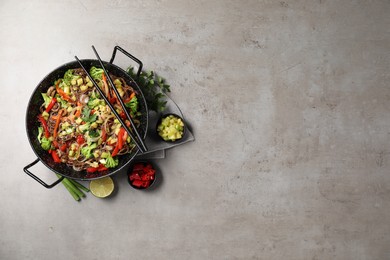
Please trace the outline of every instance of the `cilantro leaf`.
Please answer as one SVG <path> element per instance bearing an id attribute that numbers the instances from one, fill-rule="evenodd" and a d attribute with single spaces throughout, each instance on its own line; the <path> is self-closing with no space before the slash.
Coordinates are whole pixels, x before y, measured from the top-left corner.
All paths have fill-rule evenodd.
<path id="1" fill-rule="evenodd" d="M 82 120 L 85 122 L 91 122 L 91 123 L 95 121 L 96 121 L 97 117 L 96 113 L 91 115 L 91 109 L 89 107 L 85 106 L 82 112 Z"/>

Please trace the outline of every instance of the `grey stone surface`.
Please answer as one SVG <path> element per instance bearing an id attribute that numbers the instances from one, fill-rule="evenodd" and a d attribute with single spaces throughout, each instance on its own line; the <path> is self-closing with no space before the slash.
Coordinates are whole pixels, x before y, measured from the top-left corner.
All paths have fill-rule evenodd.
<path id="1" fill-rule="evenodd" d="M 127 1 L 117 0 L 19 1 L 1 0 L 0 5 L 0 44 L 1 164 L 0 259 L 390 259 L 390 143 L 390 90 L 389 86 L 390 36 L 390 1 L 333 1 L 329 0 L 267 1 Z M 112 198 L 101 200 L 90 195 L 80 203 L 75 203 L 62 185 L 48 191 L 23 173 L 23 166 L 35 159 L 25 133 L 24 119 L 28 100 L 37 83 L 49 72 L 77 55 L 81 58 L 93 58 L 92 43 L 105 59 L 109 59 L 113 46 L 118 44 L 140 58 L 148 69 L 154 69 L 166 78 L 172 86 L 172 97 L 179 105 L 192 127 L 196 141 L 168 151 L 165 159 L 156 161 L 163 172 L 163 180 L 154 192 L 140 192 L 129 188 L 124 174 L 115 175 L 117 191 Z M 55 179 L 45 167 L 39 165 L 32 169 L 46 180 Z M 128 66 L 125 58 L 117 60 L 119 65 Z"/>

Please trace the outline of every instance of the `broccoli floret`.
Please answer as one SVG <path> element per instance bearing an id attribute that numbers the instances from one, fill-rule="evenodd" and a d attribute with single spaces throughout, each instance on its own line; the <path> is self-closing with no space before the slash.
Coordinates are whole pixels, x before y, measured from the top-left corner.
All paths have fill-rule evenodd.
<path id="1" fill-rule="evenodd" d="M 68 86 L 70 86 L 72 81 L 72 80 L 76 80 L 81 77 L 78 75 L 74 75 L 73 72 L 74 72 L 73 69 L 70 69 L 66 71 L 64 75 L 63 82 Z"/>
<path id="2" fill-rule="evenodd" d="M 90 109 L 92 109 L 100 105 L 105 105 L 105 104 L 104 100 L 100 99 L 96 99 L 98 98 L 94 99 L 92 97 L 88 102 L 88 104 L 87 104 Z"/>
<path id="3" fill-rule="evenodd" d="M 45 150 L 49 150 L 51 147 L 51 142 L 48 138 L 44 137 L 41 139 L 41 147 Z"/>
<path id="4" fill-rule="evenodd" d="M 90 73 L 91 77 L 96 80 L 96 79 L 100 79 L 101 81 L 102 77 L 103 72 L 104 73 L 103 69 L 99 68 L 97 68 L 93 66 L 92 68 L 91 66 Z"/>
<path id="5" fill-rule="evenodd" d="M 81 154 L 86 158 L 88 159 L 88 158 L 92 157 L 92 150 L 96 148 L 97 147 L 96 143 L 94 143 L 90 145 L 82 148 L 81 150 Z"/>
<path id="6" fill-rule="evenodd" d="M 136 96 L 134 96 L 129 102 L 124 105 L 132 110 L 131 111 L 132 115 L 135 115 L 138 109 L 138 100 Z"/>
<path id="7" fill-rule="evenodd" d="M 114 159 L 112 156 L 108 156 L 106 159 L 105 167 L 109 168 L 113 168 L 117 166 L 118 166 L 119 162 L 118 158 Z"/>

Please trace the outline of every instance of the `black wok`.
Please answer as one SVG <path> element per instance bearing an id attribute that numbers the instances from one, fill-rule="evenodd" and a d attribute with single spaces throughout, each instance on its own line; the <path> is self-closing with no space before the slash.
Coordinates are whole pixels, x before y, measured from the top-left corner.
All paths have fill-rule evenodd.
<path id="1" fill-rule="evenodd" d="M 69 69 L 79 68 L 80 66 L 76 60 L 65 64 L 57 68 L 48 74 L 38 85 L 31 96 L 27 107 L 26 118 L 26 127 L 28 139 L 33 150 L 38 158 L 33 162 L 24 168 L 24 172 L 47 188 L 52 188 L 64 178 L 61 178 L 52 184 L 47 184 L 28 170 L 31 167 L 40 161 L 52 171 L 64 177 L 79 180 L 91 180 L 100 178 L 111 175 L 118 172 L 134 159 L 138 152 L 137 146 L 130 153 L 119 156 L 119 164 L 116 168 L 111 168 L 105 171 L 97 172 L 92 175 L 84 171 L 77 171 L 63 163 L 55 163 L 49 153 L 43 149 L 37 139 L 39 123 L 37 119 L 40 112 L 40 107 L 43 102 L 41 94 L 46 92 L 49 87 L 53 85 L 54 81 L 63 77 L 64 73 Z M 115 57 L 116 51 L 119 50 L 139 64 L 138 76 L 142 68 L 142 62 L 116 45 L 110 62 L 104 62 L 104 65 L 110 74 L 124 78 L 127 83 L 135 89 L 139 104 L 139 110 L 142 114 L 140 120 L 141 124 L 138 130 L 141 137 L 145 138 L 147 133 L 148 125 L 148 111 L 145 99 L 141 90 L 134 80 L 122 69 L 112 63 Z M 100 67 L 98 60 L 89 59 L 81 60 L 88 71 L 91 66 Z"/>

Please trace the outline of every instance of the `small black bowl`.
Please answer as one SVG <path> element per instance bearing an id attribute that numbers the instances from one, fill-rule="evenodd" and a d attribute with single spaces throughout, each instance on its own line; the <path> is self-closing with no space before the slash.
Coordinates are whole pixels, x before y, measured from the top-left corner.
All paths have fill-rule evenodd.
<path id="1" fill-rule="evenodd" d="M 173 143 L 180 140 L 185 136 L 186 132 L 186 123 L 185 123 L 183 118 L 180 116 L 176 114 L 172 113 L 169 113 L 162 115 L 159 119 L 156 125 L 156 133 L 161 139 L 162 140 L 169 143 Z M 158 131 L 158 127 L 161 123 L 163 119 L 171 115 L 177 118 L 181 119 L 184 125 L 183 128 L 183 133 L 181 138 L 173 140 L 165 140 L 160 136 Z"/>
<path id="2" fill-rule="evenodd" d="M 141 161 L 135 161 L 132 163 L 131 164 L 127 172 L 127 180 L 130 186 L 135 189 L 140 190 L 146 190 L 151 188 L 155 184 L 156 180 L 157 173 L 157 169 L 154 164 L 149 161 L 143 160 L 139 160 Z M 130 176 L 133 171 L 133 169 L 136 164 L 142 164 L 145 166 L 146 164 L 150 164 L 155 171 L 154 178 L 147 187 L 140 187 L 134 186 L 130 180 Z"/>

